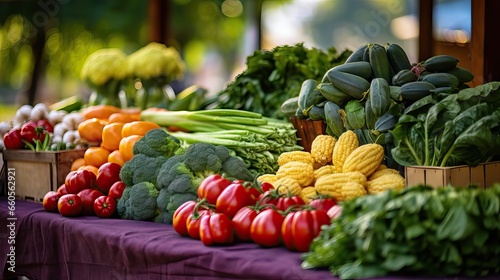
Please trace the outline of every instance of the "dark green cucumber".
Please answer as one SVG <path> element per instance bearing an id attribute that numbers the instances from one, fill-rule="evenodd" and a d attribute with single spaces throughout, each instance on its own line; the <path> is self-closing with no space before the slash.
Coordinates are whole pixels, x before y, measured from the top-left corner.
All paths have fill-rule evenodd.
<path id="1" fill-rule="evenodd" d="M 345 132 L 345 130 L 342 119 L 340 113 L 341 108 L 336 104 L 330 101 L 325 104 L 324 108 L 325 118 L 325 122 L 327 126 L 327 131 L 330 135 L 335 137 L 338 139 L 343 132 Z"/>
<path id="2" fill-rule="evenodd" d="M 316 80 L 312 79 L 308 79 L 303 82 L 299 93 L 298 100 L 298 107 L 302 110 L 304 115 L 307 116 L 309 111 L 312 106 L 325 100 L 325 98 L 317 88 L 318 84 Z"/>
<path id="3" fill-rule="evenodd" d="M 381 116 L 388 110 L 391 105 L 390 87 L 388 83 L 385 79 L 381 78 L 375 78 L 371 81 L 369 93 L 368 97 L 370 101 L 373 114 L 377 118 Z"/>
<path id="4" fill-rule="evenodd" d="M 432 73 L 425 75 L 426 76 L 422 78 L 422 81 L 428 82 L 432 84 L 437 88 L 438 87 L 458 87 L 459 83 L 459 82 L 458 78 L 454 75 L 449 73 Z"/>
<path id="5" fill-rule="evenodd" d="M 310 109 L 308 113 L 308 117 L 312 120 L 324 120 L 325 118 L 325 116 L 324 107 L 316 106 L 318 105 L 313 105 Z"/>
<path id="6" fill-rule="evenodd" d="M 299 107 L 298 102 L 298 98 L 300 97 L 296 96 L 298 97 L 293 97 L 286 100 L 282 103 L 281 107 L 281 111 L 286 117 L 295 116 L 296 112 Z"/>
<path id="7" fill-rule="evenodd" d="M 365 79 L 359 76 L 351 74 L 338 71 L 328 71 L 328 77 L 332 85 L 333 85 L 347 94 L 356 99 L 362 99 L 370 87 L 370 83 Z"/>
<path id="8" fill-rule="evenodd" d="M 366 127 L 370 129 L 374 129 L 377 118 L 372 110 L 371 103 L 370 99 L 367 99 L 365 103 L 365 123 Z"/>
<path id="9" fill-rule="evenodd" d="M 428 82 L 422 81 L 417 81 L 413 82 L 407 83 L 402 86 L 401 87 L 401 97 L 405 100 L 415 101 L 427 96 L 431 94 L 431 90 L 432 90 L 436 89 L 434 85 Z"/>
<path id="10" fill-rule="evenodd" d="M 365 61 L 358 61 L 356 62 L 346 63 L 339 65 L 336 66 L 329 70 L 330 71 L 340 71 L 346 73 L 353 74 L 361 77 L 367 80 L 372 76 L 372 69 L 370 63 L 369 63 Z"/>
<path id="11" fill-rule="evenodd" d="M 384 133 L 388 131 L 393 129 L 397 123 L 399 119 L 399 118 L 394 115 L 389 113 L 390 112 L 387 112 L 379 118 L 377 120 L 375 124 L 375 134 L 380 133 Z"/>
<path id="12" fill-rule="evenodd" d="M 446 72 L 455 75 L 458 79 L 460 83 L 466 83 L 472 81 L 474 78 L 474 74 L 467 69 L 465 68 L 460 67 L 456 67 L 451 70 L 450 70 Z"/>
<path id="13" fill-rule="evenodd" d="M 406 83 L 415 81 L 418 79 L 417 78 L 414 72 L 408 69 L 404 69 L 402 70 L 401 70 L 394 75 L 392 79 L 392 84 L 398 86 L 400 86 Z"/>
<path id="14" fill-rule="evenodd" d="M 372 69 L 374 78 L 381 78 L 385 79 L 388 83 L 392 83 L 390 72 L 390 67 L 386 51 L 384 47 L 378 44 L 372 44 L 369 48 L 369 58 Z"/>
<path id="15" fill-rule="evenodd" d="M 459 63 L 458 59 L 450 55 L 437 55 L 425 60 L 424 65 L 425 69 L 430 72 L 446 72 L 451 70 L 457 67 L 458 61 Z"/>
<path id="16" fill-rule="evenodd" d="M 339 105 L 341 105 L 345 103 L 345 101 L 352 99 L 352 97 L 341 90 L 334 86 L 329 82 L 325 82 L 327 83 L 320 83 L 317 88 L 326 99 L 331 101 Z"/>
<path id="17" fill-rule="evenodd" d="M 308 119 L 308 116 L 304 115 L 302 110 L 299 107 L 296 111 L 295 116 L 300 119 Z"/>
<path id="18" fill-rule="evenodd" d="M 363 61 L 364 54 L 366 49 L 368 48 L 368 44 L 364 44 L 356 49 L 346 60 L 345 63 L 357 62 L 358 61 Z"/>
<path id="19" fill-rule="evenodd" d="M 399 86 L 390 86 L 390 91 L 391 99 L 397 102 L 402 101 L 401 92 L 401 87 Z"/>
<path id="20" fill-rule="evenodd" d="M 387 43 L 385 47 L 387 56 L 389 63 L 396 73 L 400 72 L 402 70 L 410 70 L 412 66 L 405 51 L 404 50 L 400 45 L 396 44 L 391 44 Z"/>

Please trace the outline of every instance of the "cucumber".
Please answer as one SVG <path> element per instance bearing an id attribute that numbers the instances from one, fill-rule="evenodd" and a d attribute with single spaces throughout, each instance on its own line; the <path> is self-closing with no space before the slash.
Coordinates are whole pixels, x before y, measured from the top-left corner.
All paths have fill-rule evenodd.
<path id="1" fill-rule="evenodd" d="M 460 83 L 466 83 L 472 81 L 474 78 L 474 74 L 468 70 L 464 68 L 460 67 L 456 67 L 451 70 L 450 70 L 446 72 L 455 75 L 458 79 Z"/>
<path id="2" fill-rule="evenodd" d="M 81 109 L 83 105 L 83 101 L 77 96 L 72 96 L 52 104 L 49 107 L 50 110 L 54 110 L 58 111 L 60 110 L 65 111 L 69 113 L 75 111 L 77 111 Z"/>
<path id="3" fill-rule="evenodd" d="M 378 44 L 371 44 L 369 50 L 369 57 L 374 77 L 377 78 L 381 78 L 385 79 L 389 83 L 391 83 L 390 72 L 390 67 L 386 51 L 384 47 Z"/>
<path id="4" fill-rule="evenodd" d="M 449 73 L 432 73 L 425 75 L 426 76 L 422 78 L 422 81 L 428 82 L 432 84 L 437 88 L 438 87 L 458 87 L 459 83 L 460 83 L 458 78 L 454 75 Z"/>
<path id="5" fill-rule="evenodd" d="M 299 94 L 298 99 L 298 105 L 304 115 L 308 117 L 308 112 L 312 106 L 325 100 L 325 98 L 317 88 L 318 84 L 316 80 L 312 79 L 306 79 L 302 84 Z"/>
<path id="6" fill-rule="evenodd" d="M 326 99 L 335 103 L 339 105 L 341 105 L 347 100 L 353 99 L 352 98 L 352 97 L 341 90 L 334 86 L 329 82 L 325 83 L 320 83 L 317 88 Z"/>
<path id="7" fill-rule="evenodd" d="M 324 107 L 320 107 L 316 105 L 313 105 L 310 110 L 309 109 L 308 115 L 311 120 L 324 120 L 325 118 L 325 116 Z"/>
<path id="8" fill-rule="evenodd" d="M 325 122 L 327 126 L 327 132 L 329 132 L 329 135 L 336 137 L 338 139 L 343 132 L 345 132 L 345 128 L 344 128 L 342 119 L 340 113 L 341 108 L 336 104 L 330 101 L 329 101 L 325 104 L 324 108 L 325 118 Z"/>
<path id="9" fill-rule="evenodd" d="M 431 94 L 431 90 L 432 90 L 436 89 L 434 85 L 428 82 L 422 81 L 417 81 L 413 82 L 407 83 L 402 86 L 401 87 L 401 97 L 405 100 L 415 101 L 425 97 Z"/>
<path id="10" fill-rule="evenodd" d="M 377 118 L 373 112 L 372 110 L 371 103 L 370 99 L 367 99 L 365 103 L 365 126 L 370 129 L 374 129 Z"/>
<path id="11" fill-rule="evenodd" d="M 459 63 L 458 59 L 450 55 L 437 55 L 425 60 L 424 65 L 425 69 L 430 72 L 446 72 L 451 70 L 457 67 L 458 61 Z"/>
<path id="12" fill-rule="evenodd" d="M 345 63 L 357 62 L 358 61 L 363 61 L 364 54 L 366 49 L 368 48 L 368 44 L 364 44 L 356 49 L 346 60 Z"/>
<path id="13" fill-rule="evenodd" d="M 400 86 L 406 83 L 415 81 L 418 79 L 417 78 L 414 72 L 410 70 L 406 69 L 402 69 L 404 70 L 401 70 L 394 75 L 392 79 L 392 84 L 398 86 Z"/>
<path id="14" fill-rule="evenodd" d="M 405 51 L 404 50 L 400 45 L 396 44 L 391 44 L 387 43 L 385 47 L 387 56 L 389 63 L 396 73 L 400 72 L 402 70 L 410 70 L 412 66 Z"/>
<path id="15" fill-rule="evenodd" d="M 371 82 L 370 86 L 369 97 L 370 102 L 372 111 L 375 117 L 377 118 L 381 116 L 388 110 L 391 105 L 390 87 L 386 80 L 382 78 L 374 78 Z"/>
<path id="16" fill-rule="evenodd" d="M 378 119 L 377 120 L 375 124 L 375 130 L 379 133 L 384 133 L 388 131 L 393 129 L 397 123 L 399 119 L 399 118 L 388 112 L 387 112 Z"/>
<path id="17" fill-rule="evenodd" d="M 367 80 L 372 76 L 372 69 L 370 63 L 369 63 L 365 61 L 355 61 L 357 62 L 346 63 L 339 65 L 336 66 L 329 70 L 330 71 L 340 71 L 346 73 L 353 74 L 361 77 Z"/>
<path id="18" fill-rule="evenodd" d="M 281 111 L 286 117 L 295 116 L 297 109 L 299 109 L 298 100 L 299 97 L 297 96 L 298 97 L 293 97 L 286 100 L 282 103 L 281 107 Z"/>
<path id="19" fill-rule="evenodd" d="M 328 71 L 328 77 L 332 85 L 333 85 L 347 94 L 356 99 L 362 99 L 370 87 L 370 83 L 365 79 L 359 76 L 351 74 L 338 71 Z"/>
<path id="20" fill-rule="evenodd" d="M 399 86 L 389 86 L 390 90 L 391 99 L 397 102 L 402 101 L 401 92 L 401 87 Z"/>

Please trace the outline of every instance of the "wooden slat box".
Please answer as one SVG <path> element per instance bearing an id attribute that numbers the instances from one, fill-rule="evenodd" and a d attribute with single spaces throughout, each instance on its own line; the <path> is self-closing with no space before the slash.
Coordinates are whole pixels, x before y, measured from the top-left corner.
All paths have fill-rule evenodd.
<path id="1" fill-rule="evenodd" d="M 405 172 L 406 186 L 409 187 L 421 184 L 423 184 L 434 187 L 440 187 L 448 185 L 451 185 L 455 187 L 467 187 L 471 185 L 475 185 L 480 188 L 486 188 L 490 187 L 495 183 L 500 183 L 500 162 L 496 162 L 484 163 L 474 167 L 466 166 L 468 165 L 447 167 L 421 166 L 409 166 L 405 167 Z"/>
<path id="2" fill-rule="evenodd" d="M 35 152 L 28 150 L 10 150 L 8 149 L 3 151 L 3 157 L 6 176 L 9 169 L 15 170 L 15 191 L 17 199 L 30 200 L 38 202 L 42 202 L 44 195 L 51 190 L 55 190 L 64 183 L 65 178 L 70 171 L 71 165 L 74 160 L 84 156 L 85 149 L 58 151 Z"/>

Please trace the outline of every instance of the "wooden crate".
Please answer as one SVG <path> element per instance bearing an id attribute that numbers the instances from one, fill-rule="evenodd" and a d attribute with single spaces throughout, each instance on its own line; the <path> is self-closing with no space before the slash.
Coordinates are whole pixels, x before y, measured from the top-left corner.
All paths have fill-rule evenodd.
<path id="1" fill-rule="evenodd" d="M 44 195 L 51 190 L 56 190 L 60 185 L 64 183 L 65 178 L 70 171 L 71 165 L 75 159 L 83 157 L 86 149 L 60 151 L 35 152 L 27 150 L 7 150 L 3 151 L 3 157 L 5 170 L 12 168 L 15 170 L 15 192 L 18 199 L 42 202 Z"/>
<path id="2" fill-rule="evenodd" d="M 500 162 L 491 162 L 472 167 L 466 165 L 460 166 L 444 167 L 422 166 L 409 166 L 405 167 L 405 172 L 406 186 L 409 187 L 420 184 L 423 184 L 434 187 L 440 187 L 448 185 L 451 185 L 455 187 L 469 187 L 470 185 L 474 185 L 480 188 L 486 188 L 490 187 L 495 183 L 500 183 Z"/>
<path id="3" fill-rule="evenodd" d="M 290 117 L 290 121 L 293 125 L 297 132 L 297 137 L 300 139 L 297 141 L 300 146 L 304 147 L 304 151 L 310 152 L 311 145 L 316 136 L 326 134 L 326 123 L 322 120 L 318 120 L 314 121 L 309 119 L 300 119 L 296 117 Z"/>

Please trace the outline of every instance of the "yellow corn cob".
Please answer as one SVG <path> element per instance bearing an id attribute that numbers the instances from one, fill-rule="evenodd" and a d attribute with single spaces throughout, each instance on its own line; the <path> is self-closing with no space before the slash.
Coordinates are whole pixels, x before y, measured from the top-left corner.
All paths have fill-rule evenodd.
<path id="1" fill-rule="evenodd" d="M 315 179 L 314 176 L 314 170 L 312 165 L 308 163 L 295 161 L 293 162 L 289 162 L 279 167 L 276 173 L 278 180 L 286 177 L 294 179 L 299 183 L 301 187 L 306 187 L 312 185 Z"/>
<path id="2" fill-rule="evenodd" d="M 405 188 L 405 179 L 399 174 L 386 174 L 375 179 L 367 182 L 366 187 L 367 192 L 370 194 L 374 194 L 383 192 L 390 189 L 400 190 Z"/>
<path id="3" fill-rule="evenodd" d="M 342 172 L 344 163 L 346 159 L 355 149 L 359 147 L 359 141 L 356 134 L 352 130 L 348 130 L 341 134 L 336 143 L 333 150 L 332 159 L 333 164 L 337 172 Z"/>
<path id="4" fill-rule="evenodd" d="M 377 171 L 388 168 L 386 165 L 382 164 L 380 164 L 378 168 L 375 170 Z"/>
<path id="5" fill-rule="evenodd" d="M 333 165 L 325 165 L 318 169 L 314 170 L 314 172 L 315 180 L 316 180 L 321 177 L 321 176 L 335 173 L 335 170 Z"/>
<path id="6" fill-rule="evenodd" d="M 346 159 L 343 166 L 342 172 L 349 172 L 358 171 L 362 173 L 368 177 L 378 168 L 382 161 L 384 156 L 384 150 L 382 146 L 378 144 L 371 143 L 360 146 L 351 153 Z"/>
<path id="7" fill-rule="evenodd" d="M 316 181 L 315 186 L 316 190 L 318 194 L 327 195 L 333 197 L 339 201 L 345 200 L 342 194 L 342 188 L 346 183 L 351 182 L 355 182 L 363 186 L 366 185 L 366 176 L 359 172 L 349 172 L 347 173 L 336 173 L 322 176 Z"/>
<path id="8" fill-rule="evenodd" d="M 311 186 L 303 188 L 302 189 L 299 195 L 304 201 L 307 205 L 316 195 L 317 197 L 317 193 L 315 187 Z"/>
<path id="9" fill-rule="evenodd" d="M 399 174 L 399 171 L 391 168 L 387 168 L 379 170 L 378 170 L 373 173 L 373 174 L 368 177 L 368 180 L 373 180 L 385 175 L 390 174 Z"/>
<path id="10" fill-rule="evenodd" d="M 282 166 L 289 162 L 301 162 L 310 164 L 311 166 L 313 165 L 315 160 L 314 159 L 311 154 L 311 153 L 304 151 L 293 151 L 289 152 L 285 152 L 280 154 L 278 158 L 278 166 Z"/>
<path id="11" fill-rule="evenodd" d="M 343 185 L 341 191 L 344 200 L 349 200 L 359 196 L 362 196 L 367 194 L 365 187 L 357 182 L 352 181 Z"/>
<path id="12" fill-rule="evenodd" d="M 278 178 L 277 177 L 275 174 L 264 174 L 258 177 L 257 178 L 257 182 L 261 183 L 266 182 L 273 184 Z"/>
<path id="13" fill-rule="evenodd" d="M 332 161 L 333 150 L 336 142 L 336 138 L 330 135 L 317 135 L 314 139 L 311 145 L 311 155 L 320 166 L 326 165 L 331 163 Z"/>
<path id="14" fill-rule="evenodd" d="M 278 192 L 283 194 L 287 194 L 288 192 L 293 195 L 299 195 L 302 190 L 302 188 L 299 183 L 294 179 L 289 177 L 285 177 L 280 179 L 273 183 L 274 188 L 278 190 Z"/>

